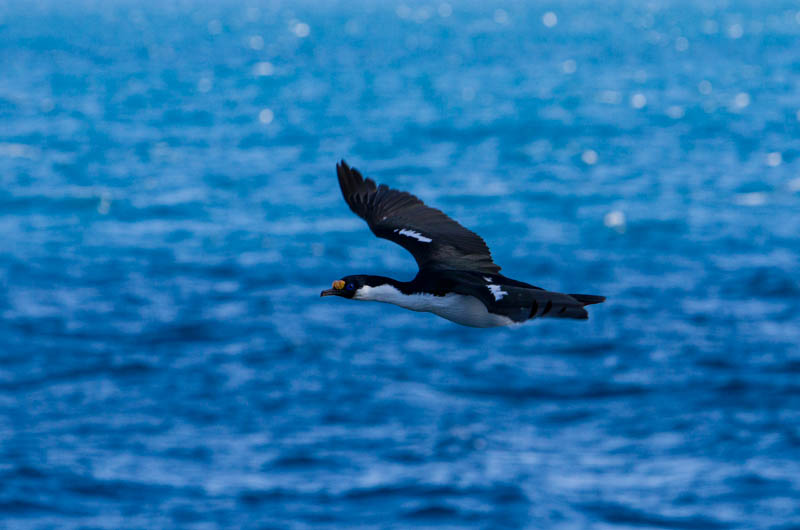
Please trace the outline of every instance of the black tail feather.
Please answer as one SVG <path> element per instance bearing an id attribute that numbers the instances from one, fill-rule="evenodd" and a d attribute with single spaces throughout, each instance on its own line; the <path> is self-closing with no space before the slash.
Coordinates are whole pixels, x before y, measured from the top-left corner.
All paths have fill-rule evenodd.
<path id="1" fill-rule="evenodd" d="M 604 296 L 593 295 L 577 294 L 570 294 L 570 296 L 585 306 L 604 302 L 607 298 Z"/>
<path id="2" fill-rule="evenodd" d="M 585 320 L 589 318 L 588 312 L 584 307 L 588 305 L 602 303 L 606 298 L 602 296 L 575 294 L 566 295 L 559 293 L 544 291 L 535 291 L 533 306 L 529 318 L 540 317 L 544 317 L 567 318 Z"/>
<path id="3" fill-rule="evenodd" d="M 589 316 L 587 312 L 583 307 L 584 304 L 570 295 L 560 293 L 541 290 L 531 290 L 526 290 L 526 295 L 529 297 L 531 306 L 527 318 L 560 318 L 587 319 Z"/>

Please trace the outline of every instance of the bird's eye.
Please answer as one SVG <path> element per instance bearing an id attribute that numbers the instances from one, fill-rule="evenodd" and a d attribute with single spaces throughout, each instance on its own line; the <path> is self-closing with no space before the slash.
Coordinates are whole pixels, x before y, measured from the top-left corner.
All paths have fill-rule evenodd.
<path id="1" fill-rule="evenodd" d="M 355 287 L 353 283 L 348 283 L 346 286 L 346 290 L 347 290 L 351 291 L 355 289 Z"/>

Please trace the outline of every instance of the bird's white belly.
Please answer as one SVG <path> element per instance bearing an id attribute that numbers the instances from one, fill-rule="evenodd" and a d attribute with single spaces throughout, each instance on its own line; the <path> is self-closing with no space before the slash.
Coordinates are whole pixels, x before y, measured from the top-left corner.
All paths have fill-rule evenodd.
<path id="1" fill-rule="evenodd" d="M 361 300 L 369 300 L 390 303 L 415 311 L 430 312 L 456 323 L 463 325 L 482 328 L 504 326 L 515 324 L 513 320 L 507 317 L 490 313 L 480 300 L 472 296 L 450 293 L 443 296 L 437 296 L 429 294 L 416 294 L 406 295 L 389 285 L 370 288 L 364 285 L 354 297 Z"/>
<path id="2" fill-rule="evenodd" d="M 451 293 L 441 297 L 431 296 L 428 302 L 429 309 L 420 309 L 408 308 L 420 311 L 428 311 L 444 318 L 463 325 L 482 328 L 502 326 L 507 326 L 515 323 L 509 318 L 501 315 L 497 315 L 489 312 L 483 302 L 472 296 L 456 294 Z"/>

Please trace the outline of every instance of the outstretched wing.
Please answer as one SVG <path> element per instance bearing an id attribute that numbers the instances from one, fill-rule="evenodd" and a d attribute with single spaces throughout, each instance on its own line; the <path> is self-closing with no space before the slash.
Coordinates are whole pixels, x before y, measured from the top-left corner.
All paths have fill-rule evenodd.
<path id="1" fill-rule="evenodd" d="M 365 220 L 375 235 L 399 244 L 413 255 L 420 269 L 459 270 L 470 270 L 496 274 L 501 268 L 493 262 L 488 246 L 481 237 L 462 226 L 439 210 L 427 206 L 412 194 L 392 189 L 385 185 L 377 186 L 371 178 L 364 179 L 358 170 L 350 168 L 343 159 L 337 166 L 338 179 L 345 200 L 352 211 Z"/>

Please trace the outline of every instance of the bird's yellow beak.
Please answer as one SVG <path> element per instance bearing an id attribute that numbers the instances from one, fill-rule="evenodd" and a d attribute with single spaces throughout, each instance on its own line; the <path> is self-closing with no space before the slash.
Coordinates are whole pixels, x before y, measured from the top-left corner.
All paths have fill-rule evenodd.
<path id="1" fill-rule="evenodd" d="M 335 280 L 332 285 L 332 289 L 323 290 L 320 295 L 321 297 L 335 295 L 340 295 L 345 286 L 345 282 L 342 280 Z"/>

